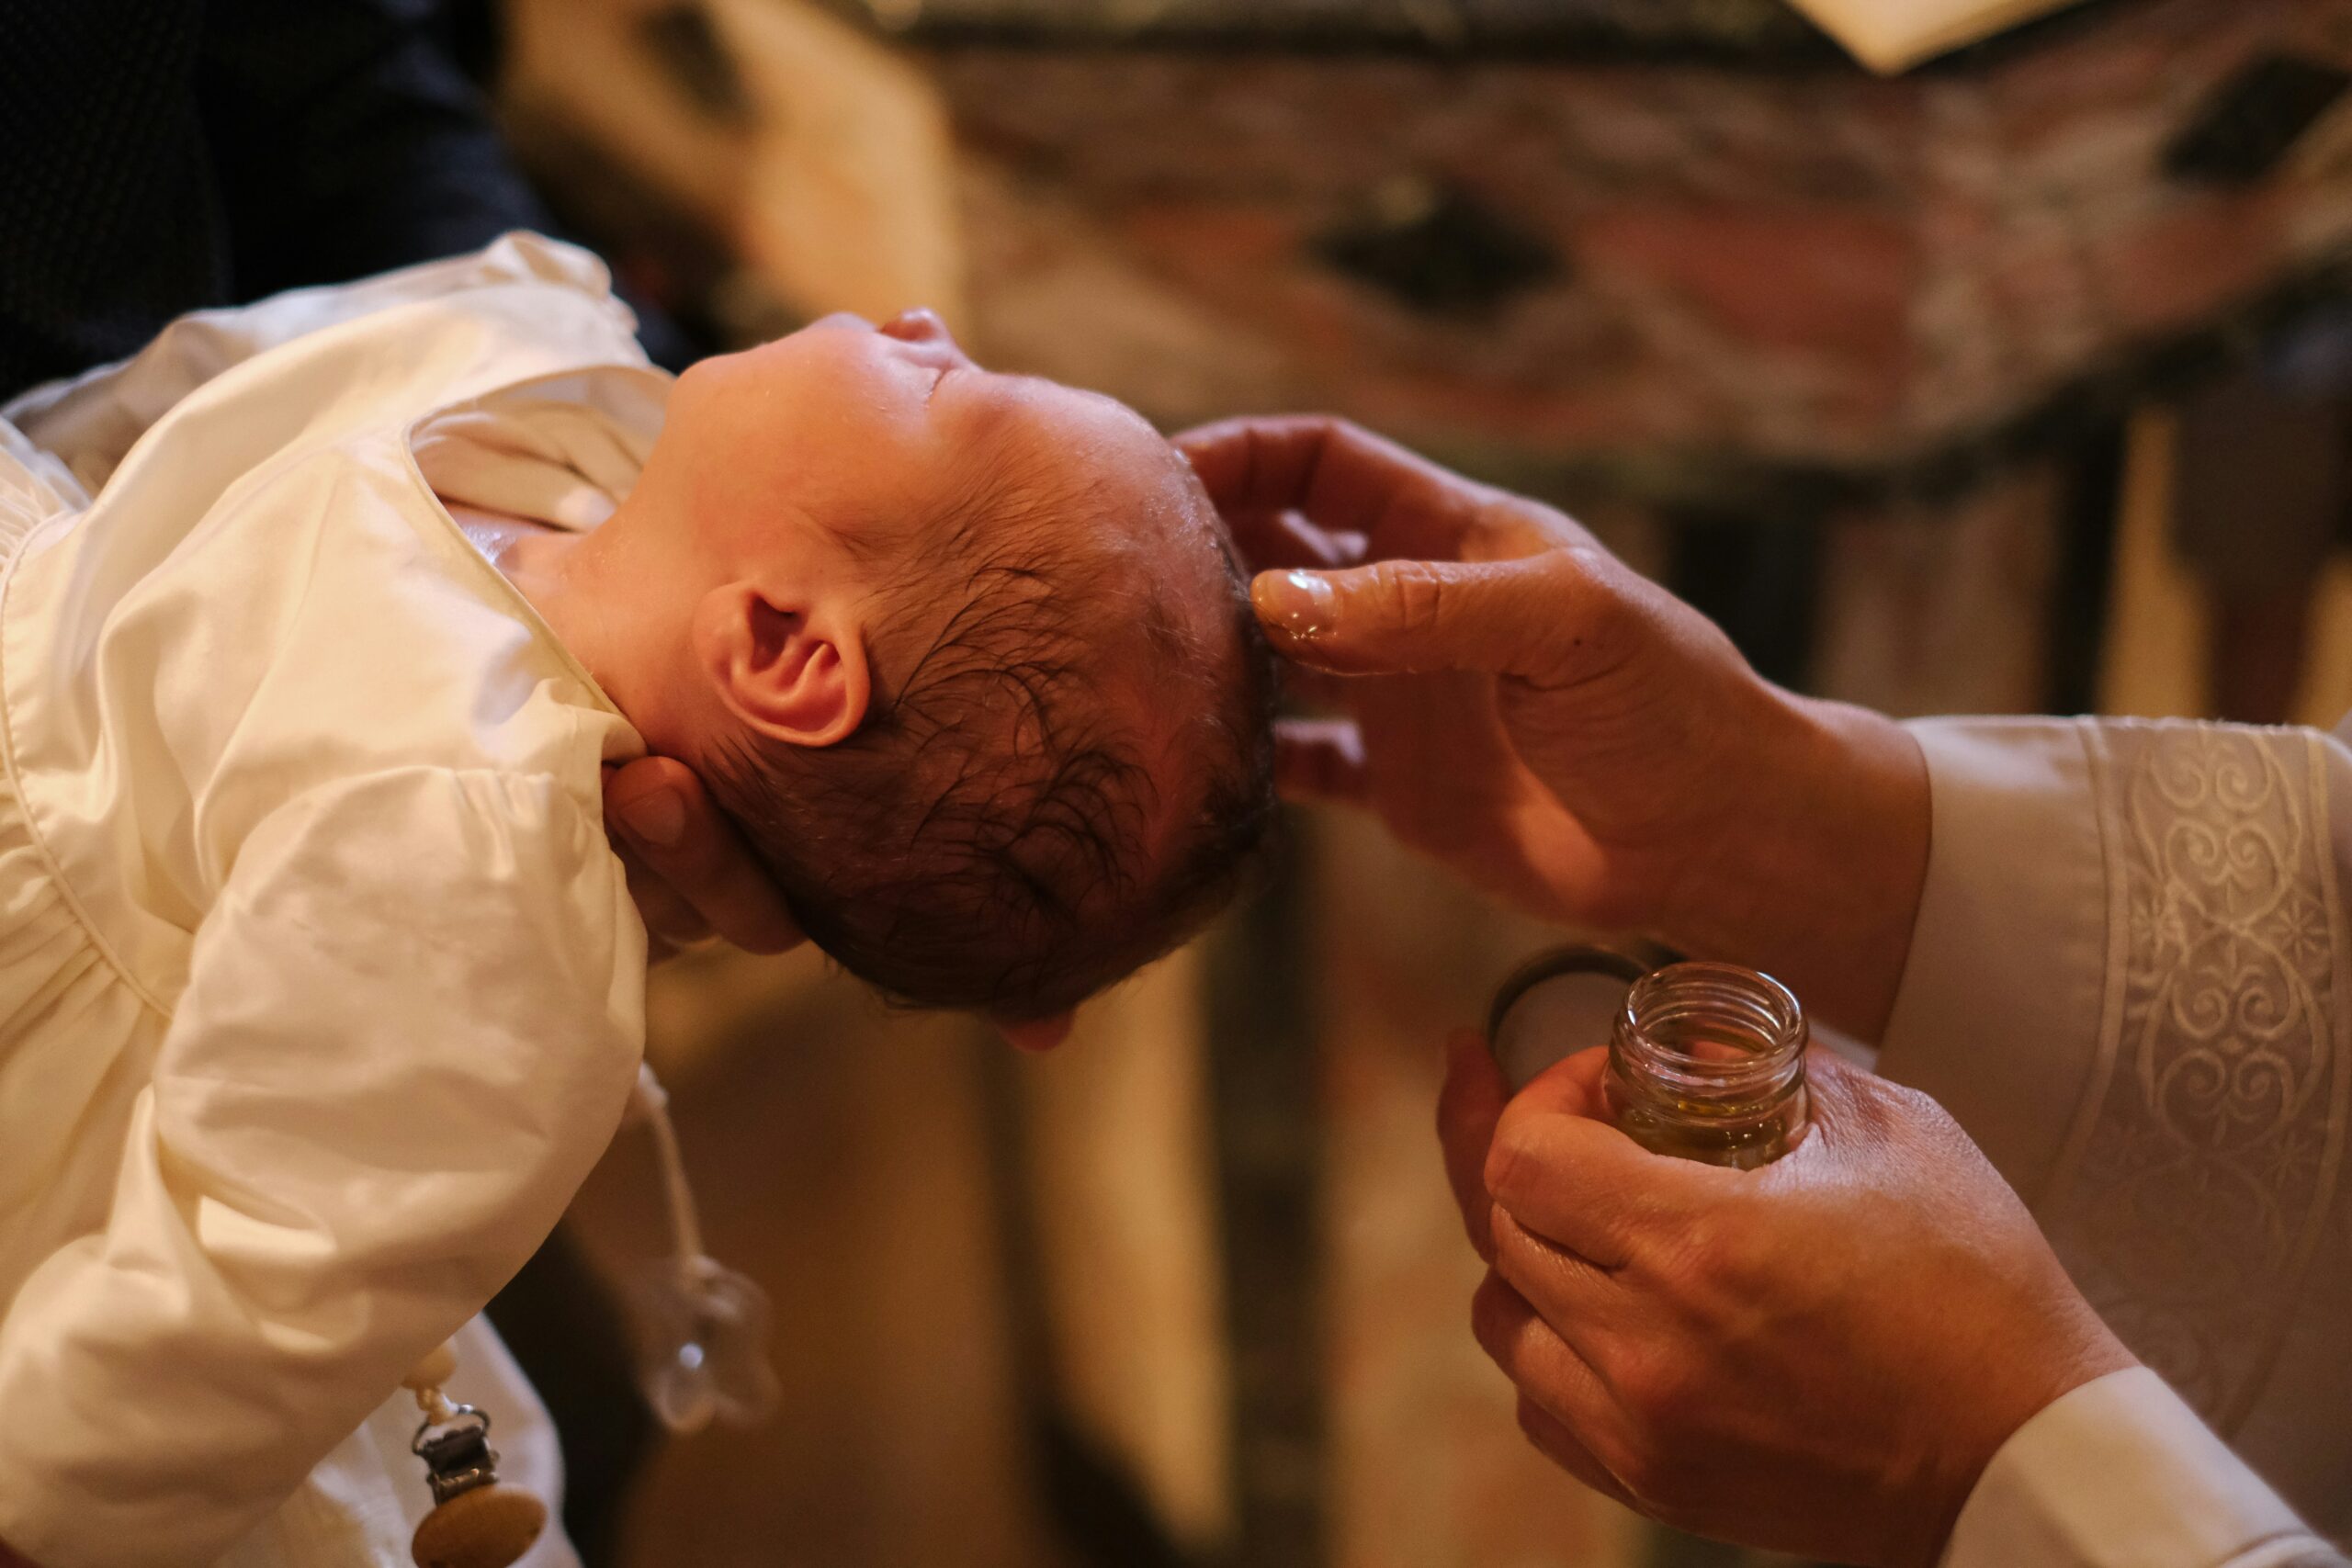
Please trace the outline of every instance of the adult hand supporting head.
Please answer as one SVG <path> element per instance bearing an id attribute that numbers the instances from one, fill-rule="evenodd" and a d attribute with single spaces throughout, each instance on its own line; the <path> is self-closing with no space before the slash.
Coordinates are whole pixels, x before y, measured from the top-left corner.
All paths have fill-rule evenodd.
<path id="1" fill-rule="evenodd" d="M 715 935 L 745 951 L 766 955 L 797 947 L 803 938 L 781 894 L 759 866 L 748 846 L 711 803 L 697 776 L 680 761 L 650 755 L 605 771 L 604 784 L 609 831 L 627 868 L 630 893 L 647 924 L 656 959 Z"/>
<path id="2" fill-rule="evenodd" d="M 790 951 L 805 940 L 787 906 L 742 839 L 712 805 L 696 774 L 674 759 L 649 756 L 606 771 L 604 783 L 610 834 L 627 869 L 630 894 L 647 925 L 655 961 L 714 935 L 745 952 L 767 955 Z M 1063 1015 L 1035 1021 L 993 1021 L 1009 1043 L 1031 1053 L 1051 1050 L 1069 1035 L 1073 1020 Z"/>
<path id="3" fill-rule="evenodd" d="M 1520 1389 L 1520 1423 L 1537 1447 L 1574 1473 L 1652 1517 L 1698 1533 L 1842 1562 L 1922 1567 L 1936 1561 L 1961 1507 L 1991 1456 L 2018 1427 L 2062 1393 L 2133 1361 L 2069 1281 L 2022 1203 L 1934 1101 L 1814 1053 L 1812 1130 L 1790 1155 L 1753 1172 L 1726 1170 L 1646 1153 L 1608 1122 L 1600 1093 L 1605 1050 L 1588 1051 L 1556 1065 L 1510 1103 L 1482 1042 L 1467 1033 L 1453 1043 L 1440 1132 L 1467 1228 L 1491 1267 L 1472 1314 L 1478 1339 Z"/>
<path id="4" fill-rule="evenodd" d="M 1258 577 L 1252 597 L 1279 652 L 1318 676 L 1312 688 L 1340 711 L 1338 722 L 1290 723 L 1283 738 L 1283 784 L 1294 796 L 1340 799 L 1375 810 L 1396 833 L 1498 897 L 1555 919 L 1657 934 L 1691 952 L 1749 963 L 1788 980 L 1817 1016 L 1873 1039 L 1893 1002 L 1925 873 L 1928 823 L 1925 764 L 1907 733 L 1877 715 L 1798 697 L 1761 681 L 1713 624 L 1616 560 L 1579 525 L 1553 508 L 1461 478 L 1341 421 L 1298 417 L 1226 422 L 1178 437 Z"/>

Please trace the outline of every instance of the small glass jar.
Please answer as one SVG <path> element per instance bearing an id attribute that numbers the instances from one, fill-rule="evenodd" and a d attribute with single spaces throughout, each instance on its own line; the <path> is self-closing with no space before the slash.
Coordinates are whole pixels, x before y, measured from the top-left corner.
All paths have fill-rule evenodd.
<path id="1" fill-rule="evenodd" d="M 1635 1141 L 1657 1153 L 1736 1168 L 1751 1168 L 1775 1160 L 1793 1147 L 1807 1124 L 1808 1101 L 1804 1066 L 1809 1028 L 1794 994 L 1771 977 L 1740 964 L 1683 961 L 1644 975 L 1629 989 L 1610 1042 L 1606 1092 L 1618 1125 Z"/>

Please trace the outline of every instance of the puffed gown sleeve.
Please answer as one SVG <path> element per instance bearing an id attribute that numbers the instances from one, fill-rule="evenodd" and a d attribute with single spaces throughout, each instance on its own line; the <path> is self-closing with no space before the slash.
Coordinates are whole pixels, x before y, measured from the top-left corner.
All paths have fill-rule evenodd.
<path id="1" fill-rule="evenodd" d="M 644 939 L 592 805 L 548 776 L 415 767 L 320 785 L 277 807 L 235 846 L 218 904 L 196 933 L 192 968 L 132 1121 L 107 1224 L 43 1262 L 0 1322 L 0 1537 L 45 1568 L 154 1568 L 211 1562 L 293 1491 L 311 1467 L 393 1393 L 406 1370 L 474 1315 L 549 1232 L 616 1128 L 641 1053 Z"/>

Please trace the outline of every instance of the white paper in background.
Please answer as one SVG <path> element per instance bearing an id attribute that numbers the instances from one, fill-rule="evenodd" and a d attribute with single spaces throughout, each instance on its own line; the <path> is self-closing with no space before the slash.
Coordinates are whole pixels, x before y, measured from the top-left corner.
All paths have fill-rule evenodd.
<path id="1" fill-rule="evenodd" d="M 1928 59 L 2072 5 L 2076 0 L 1790 0 L 1873 72 L 1891 75 Z"/>

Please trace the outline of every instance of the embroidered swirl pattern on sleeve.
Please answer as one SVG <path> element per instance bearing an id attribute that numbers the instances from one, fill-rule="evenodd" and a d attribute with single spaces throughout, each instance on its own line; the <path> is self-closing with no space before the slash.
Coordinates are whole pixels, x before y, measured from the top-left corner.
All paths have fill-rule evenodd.
<path id="1" fill-rule="evenodd" d="M 2045 1213 L 2050 1235 L 2086 1294 L 2126 1340 L 2226 1436 L 2262 1393 L 2313 1252 L 2332 1220 L 2352 1083 L 2336 1021 L 2344 934 L 2335 879 L 2322 738 L 2306 732 L 2185 724 L 2109 724 L 2086 728 L 2110 872 L 2109 965 L 2098 1063 L 2063 1156 Z"/>

